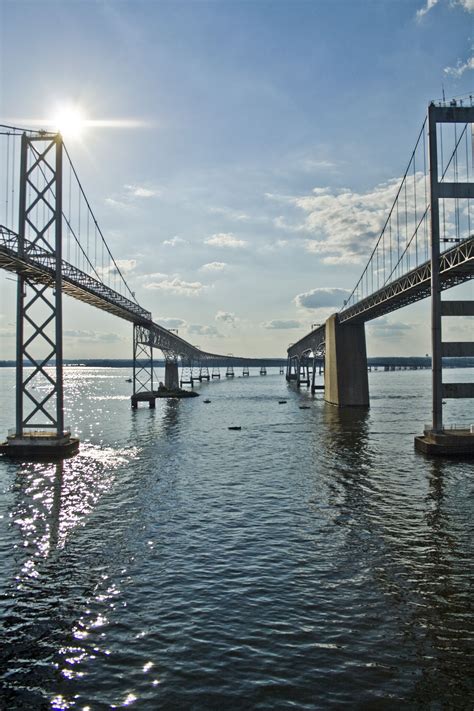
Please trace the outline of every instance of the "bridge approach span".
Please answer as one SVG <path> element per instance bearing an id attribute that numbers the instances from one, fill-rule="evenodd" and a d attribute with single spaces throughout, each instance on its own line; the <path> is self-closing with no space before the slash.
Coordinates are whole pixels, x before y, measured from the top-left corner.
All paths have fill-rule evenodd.
<path id="1" fill-rule="evenodd" d="M 345 323 L 362 324 L 368 321 L 387 314 L 431 295 L 431 262 L 427 261 L 399 278 L 388 284 L 364 299 L 340 311 L 337 317 L 338 323 Z M 453 247 L 440 255 L 440 286 L 442 291 L 472 279 L 474 272 L 474 235 Z M 307 334 L 288 348 L 288 359 L 300 359 L 311 352 L 317 355 L 323 355 L 325 348 L 325 337 L 326 328 L 324 323 Z"/>
<path id="2" fill-rule="evenodd" d="M 162 350 L 166 358 L 173 359 L 180 357 L 190 361 L 203 362 L 217 359 L 225 361 L 228 356 L 203 351 L 152 320 L 152 314 L 133 301 L 66 261 L 62 259 L 62 291 L 72 297 L 132 323 L 137 327 L 137 333 L 141 343 Z M 53 254 L 24 238 L 24 252 L 20 255 L 19 244 L 19 235 L 4 226 L 0 225 L 0 268 L 24 276 L 36 283 L 54 287 L 55 280 L 56 260 Z M 232 360 L 248 364 L 252 360 L 232 356 Z"/>

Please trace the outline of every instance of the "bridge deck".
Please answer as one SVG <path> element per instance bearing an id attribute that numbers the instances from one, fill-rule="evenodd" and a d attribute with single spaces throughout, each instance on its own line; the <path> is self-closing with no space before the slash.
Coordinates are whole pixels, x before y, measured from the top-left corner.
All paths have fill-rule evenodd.
<path id="1" fill-rule="evenodd" d="M 200 361 L 214 359 L 225 360 L 227 356 L 202 351 L 172 332 L 153 322 L 151 313 L 121 294 L 67 262 L 62 260 L 62 289 L 67 295 L 142 327 L 143 343 L 161 349 L 166 353 Z M 36 246 L 32 248 L 31 243 L 25 240 L 25 254 L 19 255 L 19 235 L 0 224 L 0 268 L 15 273 L 23 275 L 36 282 L 53 286 L 54 282 L 55 258 L 53 254 Z M 251 359 L 241 358 L 242 362 L 249 363 Z"/>
<path id="2" fill-rule="evenodd" d="M 428 261 L 378 290 L 369 296 L 343 309 L 339 314 L 339 322 L 365 322 L 387 314 L 405 306 L 430 296 L 431 290 L 431 263 Z M 443 253 L 440 257 L 440 283 L 442 291 L 472 279 L 474 275 L 474 238 L 472 236 Z M 288 350 L 288 357 L 300 356 L 310 351 L 317 353 L 324 348 L 325 328 L 323 324 L 293 344 Z"/>

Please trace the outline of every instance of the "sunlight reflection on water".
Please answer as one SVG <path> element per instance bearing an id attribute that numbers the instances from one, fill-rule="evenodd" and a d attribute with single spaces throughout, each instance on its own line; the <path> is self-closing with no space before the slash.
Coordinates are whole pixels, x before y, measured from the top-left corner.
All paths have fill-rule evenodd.
<path id="1" fill-rule="evenodd" d="M 304 391 L 297 395 L 280 376 L 224 381 L 201 387 L 212 400 L 159 401 L 155 410 L 130 411 L 127 373 L 67 368 L 66 416 L 83 439 L 79 456 L 57 465 L 0 463 L 0 540 L 2 636 L 0 672 L 7 709 L 196 708 L 338 708 L 358 702 L 360 708 L 463 708 L 473 692 L 467 651 L 474 639 L 469 587 L 472 574 L 471 467 L 467 462 L 429 461 L 413 451 L 413 438 L 427 418 L 426 373 L 371 373 L 372 406 L 369 411 L 339 411 Z M 7 401 L 0 423 L 6 429 L 11 412 Z M 242 424 L 241 432 L 228 431 L 229 424 Z M 287 401 L 284 413 L 277 400 L 283 395 Z M 456 402 L 455 416 L 467 416 Z"/>

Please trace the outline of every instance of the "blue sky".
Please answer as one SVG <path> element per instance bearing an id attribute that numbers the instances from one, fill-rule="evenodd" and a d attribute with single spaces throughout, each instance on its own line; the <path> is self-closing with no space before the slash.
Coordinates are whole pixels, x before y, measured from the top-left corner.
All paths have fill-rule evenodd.
<path id="1" fill-rule="evenodd" d="M 179 327 L 180 336 L 214 352 L 269 356 L 284 355 L 287 346 L 341 305 L 345 290 L 353 288 L 365 263 L 349 251 L 343 235 L 333 234 L 331 254 L 311 253 L 307 240 L 325 228 L 320 220 L 303 235 L 305 201 L 324 187 L 331 200 L 329 209 L 358 211 L 377 186 L 402 175 L 430 100 L 440 98 L 443 84 L 447 97 L 473 92 L 474 0 L 325 1 L 219 2 L 110 2 L 96 1 L 29 2 L 1 0 L 0 114 L 3 121 L 48 119 L 59 105 L 78 105 L 89 119 L 132 119 L 142 124 L 133 128 L 87 128 L 81 139 L 66 142 L 103 230 L 137 297 L 165 325 Z M 131 326 L 65 298 L 65 357 L 127 357 L 131 352 Z M 368 327 L 368 354 L 423 354 L 429 350 L 428 302 L 401 311 Z M 0 358 L 14 357 L 14 284 L 1 274 Z M 345 188 L 345 208 L 337 198 Z"/>

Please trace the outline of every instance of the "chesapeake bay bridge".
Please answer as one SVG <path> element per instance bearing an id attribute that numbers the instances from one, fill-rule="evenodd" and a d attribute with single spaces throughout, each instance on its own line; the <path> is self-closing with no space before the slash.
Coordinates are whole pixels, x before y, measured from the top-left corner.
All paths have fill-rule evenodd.
<path id="1" fill-rule="evenodd" d="M 63 293 L 130 322 L 133 326 L 133 384 L 132 407 L 142 400 L 153 403 L 156 396 L 182 394 L 182 384 L 212 378 L 212 365 L 227 363 L 230 370 L 236 357 L 206 352 L 153 321 L 152 314 L 138 303 L 120 267 L 121 260 L 113 256 L 97 220 L 61 134 L 2 125 L 0 132 L 3 143 L 4 222 L 0 226 L 0 268 L 17 274 L 16 371 L 16 424 L 2 448 L 4 454 L 26 458 L 48 451 L 67 454 L 77 452 L 78 442 L 64 427 L 63 386 Z M 474 383 L 442 383 L 442 356 L 474 356 L 474 342 L 445 342 L 442 338 L 442 318 L 454 316 L 474 316 L 474 300 L 448 301 L 441 298 L 443 291 L 471 279 L 474 272 L 474 215 L 470 216 L 474 196 L 473 97 L 464 105 L 460 102 L 431 104 L 384 225 L 361 276 L 342 309 L 288 348 L 287 380 L 314 388 L 317 359 L 325 358 L 324 400 L 340 407 L 369 406 L 365 322 L 387 314 L 419 300 L 431 297 L 432 367 L 432 425 L 414 442 L 422 452 L 472 454 L 474 437 L 470 430 L 450 431 L 443 421 L 443 401 L 447 398 L 474 398 Z M 158 391 L 154 388 L 153 351 L 157 347 L 165 356 L 165 381 Z M 242 357 L 239 362 L 247 368 L 252 359 Z"/>

